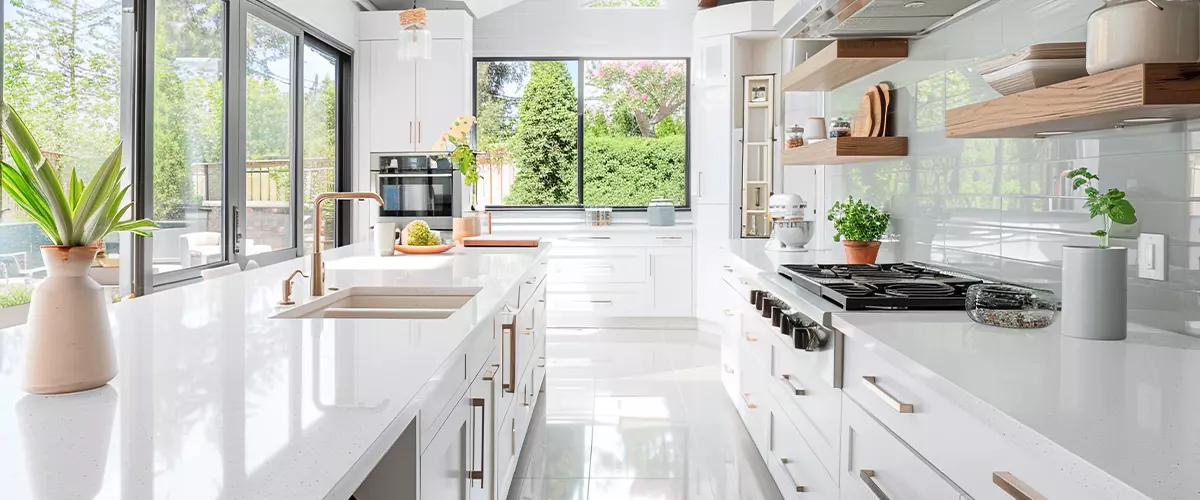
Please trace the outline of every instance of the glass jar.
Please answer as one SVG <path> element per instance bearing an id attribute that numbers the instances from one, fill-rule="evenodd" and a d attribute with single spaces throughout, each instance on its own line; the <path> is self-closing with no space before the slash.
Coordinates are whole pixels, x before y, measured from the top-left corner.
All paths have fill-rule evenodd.
<path id="1" fill-rule="evenodd" d="M 804 128 L 796 125 L 787 128 L 786 136 L 787 138 L 786 147 L 790 149 L 800 147 L 804 145 L 804 141 L 803 137 L 804 133 Z"/>
<path id="2" fill-rule="evenodd" d="M 1089 75 L 1143 63 L 1178 62 L 1196 62 L 1200 57 L 1200 2 L 1193 0 L 1106 0 L 1104 5 L 1090 15 L 1087 24 L 1087 45 L 1086 67 Z"/>
<path id="3" fill-rule="evenodd" d="M 1022 329 L 1043 328 L 1050 326 L 1056 319 L 1059 306 L 1059 301 L 1056 295 L 1049 291 L 1010 285 L 996 284 L 978 284 L 968 288 L 966 296 L 966 310 L 969 317 L 977 323 L 1006 328 Z"/>
<path id="4" fill-rule="evenodd" d="M 851 127 L 850 122 L 842 118 L 836 118 L 829 130 L 829 138 L 850 137 L 851 135 Z"/>

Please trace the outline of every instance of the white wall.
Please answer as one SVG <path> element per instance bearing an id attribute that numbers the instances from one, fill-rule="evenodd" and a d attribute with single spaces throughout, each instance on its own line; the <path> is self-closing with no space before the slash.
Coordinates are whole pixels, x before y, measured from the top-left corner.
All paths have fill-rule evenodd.
<path id="1" fill-rule="evenodd" d="M 356 47 L 358 42 L 357 29 L 357 15 L 359 11 L 353 0 L 269 0 L 276 6 L 317 28 L 332 37 L 352 48 Z"/>
<path id="2" fill-rule="evenodd" d="M 602 57 L 691 57 L 692 21 L 697 8 L 694 0 L 666 0 L 667 7 L 651 9 L 582 9 L 580 0 L 526 0 L 519 4 L 476 21 L 474 52 L 476 57 L 540 57 L 563 56 Z"/>

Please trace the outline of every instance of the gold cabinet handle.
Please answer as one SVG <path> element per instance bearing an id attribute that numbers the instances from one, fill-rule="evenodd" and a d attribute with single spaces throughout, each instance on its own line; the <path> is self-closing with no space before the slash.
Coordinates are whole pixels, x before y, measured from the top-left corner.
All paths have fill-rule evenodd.
<path id="1" fill-rule="evenodd" d="M 874 479 L 876 475 L 874 470 L 864 469 L 860 471 L 859 477 L 878 500 L 890 500 L 888 496 L 883 491 Z"/>
<path id="2" fill-rule="evenodd" d="M 746 393 L 742 394 L 742 398 L 745 404 L 748 409 L 757 409 L 757 405 L 754 404 L 749 401 L 750 394 Z"/>
<path id="3" fill-rule="evenodd" d="M 482 379 L 484 381 L 493 381 L 497 372 L 500 368 L 501 364 L 492 364 L 485 370 Z"/>
<path id="4" fill-rule="evenodd" d="M 475 471 L 472 457 L 472 463 L 469 468 L 468 475 L 472 488 L 474 485 L 474 481 L 479 479 L 481 488 L 486 490 L 485 473 L 486 459 L 485 455 L 486 439 L 486 402 L 485 398 L 471 398 L 470 402 L 472 409 L 476 408 L 480 408 L 480 438 L 479 445 L 480 469 Z M 474 434 L 472 428 L 472 443 L 474 440 Z"/>
<path id="5" fill-rule="evenodd" d="M 1010 472 L 998 471 L 993 473 L 993 482 L 1006 493 L 1016 500 L 1048 500 L 1042 495 L 1028 485 L 1017 478 Z"/>
<path id="6" fill-rule="evenodd" d="M 748 334 L 744 334 L 745 340 L 748 342 L 756 342 L 759 340 L 755 337 L 752 337 Z"/>
<path id="7" fill-rule="evenodd" d="M 516 318 L 514 315 L 511 323 L 502 323 L 501 356 L 501 363 L 508 362 L 508 370 L 502 370 L 502 391 L 514 395 L 516 386 Z M 507 343 L 508 355 L 503 354 Z M 503 341 L 506 334 L 508 337 L 508 342 Z M 503 381 L 506 374 L 507 382 Z"/>
<path id="8" fill-rule="evenodd" d="M 795 396 L 802 396 L 806 394 L 806 390 L 802 388 L 793 383 L 795 377 L 787 374 L 782 374 L 781 379 L 788 388 L 793 392 Z"/>
<path id="9" fill-rule="evenodd" d="M 791 473 L 787 466 L 790 464 L 794 463 L 794 461 L 787 458 L 779 458 L 780 462 L 783 466 L 784 471 L 795 487 L 795 492 L 802 493 L 806 491 L 804 487 L 799 484 L 791 474 Z"/>
<path id="10" fill-rule="evenodd" d="M 914 412 L 914 405 L 901 402 L 895 398 L 878 386 L 876 377 L 872 376 L 863 376 L 863 383 L 867 388 L 899 413 L 910 414 Z"/>

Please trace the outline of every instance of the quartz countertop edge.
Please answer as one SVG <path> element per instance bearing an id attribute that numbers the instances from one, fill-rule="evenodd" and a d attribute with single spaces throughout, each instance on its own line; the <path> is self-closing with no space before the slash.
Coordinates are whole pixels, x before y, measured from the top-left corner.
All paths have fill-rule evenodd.
<path id="1" fill-rule="evenodd" d="M 1152 415 L 1163 417 L 1163 408 L 1142 407 L 1121 399 L 1128 396 L 1140 402 L 1172 405 L 1179 410 L 1200 411 L 1200 392 L 1186 388 L 1190 382 L 1157 375 L 1177 372 L 1181 378 L 1200 375 L 1200 339 L 1130 323 L 1130 339 L 1118 343 L 1062 337 L 1059 322 L 1045 329 L 1012 330 L 973 323 L 963 312 L 900 312 L 834 312 L 833 327 L 901 370 L 1008 440 L 1028 456 L 1037 457 L 1061 471 L 1081 490 L 1097 494 L 1094 498 L 1107 500 L 1194 499 L 1200 480 L 1193 472 L 1200 466 L 1200 438 L 1181 427 L 1174 428 L 1169 424 L 1154 431 Z M 1186 417 L 1174 425 L 1192 425 Z"/>
<path id="2" fill-rule="evenodd" d="M 0 442 L 15 444 L 0 448 L 0 482 L 8 493 L 23 498 L 123 498 L 343 500 L 351 495 L 417 415 L 427 385 L 470 347 L 466 340 L 500 311 L 506 298 L 550 252 L 549 242 L 534 248 L 456 248 L 442 255 L 374 257 L 371 244 L 362 243 L 326 251 L 327 285 L 345 289 L 353 286 L 470 287 L 480 291 L 457 312 L 445 320 L 275 319 L 282 280 L 295 268 L 308 269 L 307 257 L 122 302 L 110 308 L 121 372 L 110 385 L 93 391 L 52 397 L 27 395 L 19 387 L 26 336 L 22 326 L 0 330 L 0 348 L 16 356 L 0 357 Z M 296 281 L 296 302 L 308 303 L 307 281 Z"/>

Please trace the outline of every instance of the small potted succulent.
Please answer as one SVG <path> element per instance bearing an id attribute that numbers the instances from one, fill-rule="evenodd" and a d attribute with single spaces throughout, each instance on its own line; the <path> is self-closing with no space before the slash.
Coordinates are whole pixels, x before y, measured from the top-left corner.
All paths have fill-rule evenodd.
<path id="1" fill-rule="evenodd" d="M 827 219 L 833 222 L 835 230 L 834 241 L 841 241 L 845 249 L 848 264 L 871 264 L 875 263 L 881 244 L 879 239 L 886 233 L 891 216 L 862 201 L 850 196 L 846 202 L 836 201 L 828 212 Z"/>
<path id="2" fill-rule="evenodd" d="M 1097 246 L 1063 246 L 1062 303 L 1063 334 L 1071 337 L 1100 340 L 1122 340 L 1126 338 L 1127 302 L 1127 253 L 1125 248 L 1108 246 L 1113 223 L 1129 225 L 1137 222 L 1136 212 L 1123 191 L 1113 188 L 1103 192 L 1095 186 L 1100 178 L 1083 167 L 1068 173 L 1074 189 L 1083 188 L 1088 200 L 1084 205 L 1092 219 L 1101 218 L 1103 227 L 1089 234 L 1100 238 Z"/>
<path id="3" fill-rule="evenodd" d="M 101 286 L 89 276 L 89 270 L 101 249 L 104 238 L 111 233 L 130 232 L 145 236 L 157 226 L 149 220 L 125 220 L 133 204 L 124 203 L 128 187 L 122 188 L 121 145 L 117 147 L 101 165 L 89 183 L 84 183 L 73 169 L 67 178 L 46 159 L 24 122 L 7 103 L 0 110 L 4 143 L 9 157 L 0 168 L 0 185 L 10 198 L 32 218 L 54 244 L 40 248 L 49 276 L 34 288 L 28 316 L 25 371 L 23 387 L 27 392 L 39 394 L 59 394 L 93 389 L 107 384 L 117 374 L 117 364 L 104 292 Z"/>

